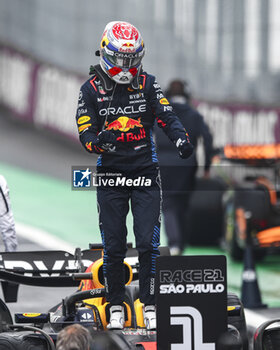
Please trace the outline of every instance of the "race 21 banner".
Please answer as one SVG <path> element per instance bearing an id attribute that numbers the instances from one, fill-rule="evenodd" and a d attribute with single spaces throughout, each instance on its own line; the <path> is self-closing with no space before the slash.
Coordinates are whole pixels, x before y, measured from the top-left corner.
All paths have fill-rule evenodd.
<path id="1" fill-rule="evenodd" d="M 226 257 L 222 255 L 210 256 L 163 256 L 158 258 L 156 264 L 156 281 L 155 285 L 157 310 L 157 350 L 215 350 L 220 337 L 227 329 L 227 287 L 226 264 Z"/>

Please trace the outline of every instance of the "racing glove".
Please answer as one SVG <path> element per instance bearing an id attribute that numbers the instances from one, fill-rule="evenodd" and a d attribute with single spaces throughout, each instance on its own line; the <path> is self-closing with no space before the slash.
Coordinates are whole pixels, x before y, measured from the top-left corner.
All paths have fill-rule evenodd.
<path id="1" fill-rule="evenodd" d="M 106 130 L 104 130 L 100 132 L 97 137 L 96 144 L 99 147 L 108 152 L 114 152 L 116 147 L 115 145 L 116 143 L 116 138 L 115 134 L 110 131 Z"/>
<path id="2" fill-rule="evenodd" d="M 185 139 L 186 140 L 182 140 L 180 137 L 176 142 L 176 146 L 179 152 L 179 156 L 184 159 L 187 158 L 188 158 L 192 155 L 194 148 L 192 144 L 191 144 L 189 140 Z"/>

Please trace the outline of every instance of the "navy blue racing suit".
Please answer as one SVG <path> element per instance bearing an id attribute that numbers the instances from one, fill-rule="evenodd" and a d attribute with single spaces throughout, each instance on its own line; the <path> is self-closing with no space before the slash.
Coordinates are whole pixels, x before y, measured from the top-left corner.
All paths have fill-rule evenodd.
<path id="1" fill-rule="evenodd" d="M 186 131 L 170 106 L 154 76 L 141 72 L 138 81 L 138 86 L 117 84 L 112 81 L 108 82 L 108 78 L 97 64 L 90 79 L 85 82 L 81 87 L 76 118 L 81 142 L 87 151 L 100 154 L 97 163 L 97 173 L 113 178 L 119 174 L 123 177 L 131 179 L 150 179 L 149 185 L 142 184 L 131 186 L 127 183 L 112 187 L 102 184 L 97 188 L 97 195 L 99 215 L 99 223 L 104 249 L 103 268 L 106 293 L 106 299 L 112 304 L 121 304 L 124 300 L 124 280 L 123 261 L 127 251 L 126 238 L 127 234 L 126 219 L 130 202 L 134 223 L 134 232 L 139 258 L 139 265 L 140 301 L 145 304 L 154 304 L 155 259 L 159 254 L 158 246 L 160 242 L 161 189 L 157 155 L 153 138 L 153 128 L 155 120 L 174 144 L 178 139 L 187 140 Z M 105 151 L 97 145 L 98 134 L 105 129 L 115 134 L 117 138 L 116 147 L 113 151 Z"/>

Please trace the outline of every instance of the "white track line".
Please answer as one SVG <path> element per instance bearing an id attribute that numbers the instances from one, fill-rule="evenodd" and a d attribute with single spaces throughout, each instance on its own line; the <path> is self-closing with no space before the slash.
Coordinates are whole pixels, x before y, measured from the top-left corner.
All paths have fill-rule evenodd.
<path id="1" fill-rule="evenodd" d="M 28 225 L 22 223 L 16 222 L 16 234 L 35 243 L 41 246 L 46 249 L 51 250 L 62 250 L 66 251 L 70 253 L 74 253 L 76 247 L 65 241 L 59 238 L 58 238 L 44 230 Z M 19 245 L 18 250 L 20 250 L 20 246 Z"/>

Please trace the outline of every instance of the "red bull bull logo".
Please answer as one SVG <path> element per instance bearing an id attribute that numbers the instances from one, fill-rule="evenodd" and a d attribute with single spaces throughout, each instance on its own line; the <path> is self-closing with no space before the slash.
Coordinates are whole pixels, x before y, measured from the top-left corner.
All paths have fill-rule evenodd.
<path id="1" fill-rule="evenodd" d="M 121 134 L 117 139 L 117 141 L 122 142 L 127 142 L 138 141 L 145 138 L 146 136 L 146 132 L 141 123 L 141 119 L 140 116 L 137 120 L 124 116 L 123 116 L 110 123 L 107 123 L 106 128 L 106 130 L 117 130 L 121 132 Z M 136 128 L 139 128 L 139 132 L 135 133 L 136 132 L 127 132 Z"/>
<path id="2" fill-rule="evenodd" d="M 123 43 L 121 47 L 119 49 L 120 52 L 128 53 L 132 53 L 135 52 L 136 49 L 135 48 L 134 44 L 129 42 L 125 42 L 127 43 Z"/>
<path id="3" fill-rule="evenodd" d="M 134 47 L 134 44 L 130 43 L 131 42 L 127 42 L 122 45 L 124 47 Z"/>
<path id="4" fill-rule="evenodd" d="M 106 130 L 118 130 L 122 132 L 126 132 L 130 130 L 136 128 L 134 127 L 141 128 L 144 126 L 141 124 L 141 120 L 140 116 L 137 120 L 124 116 L 119 117 L 119 118 L 112 122 L 107 124 L 106 126 Z"/>

